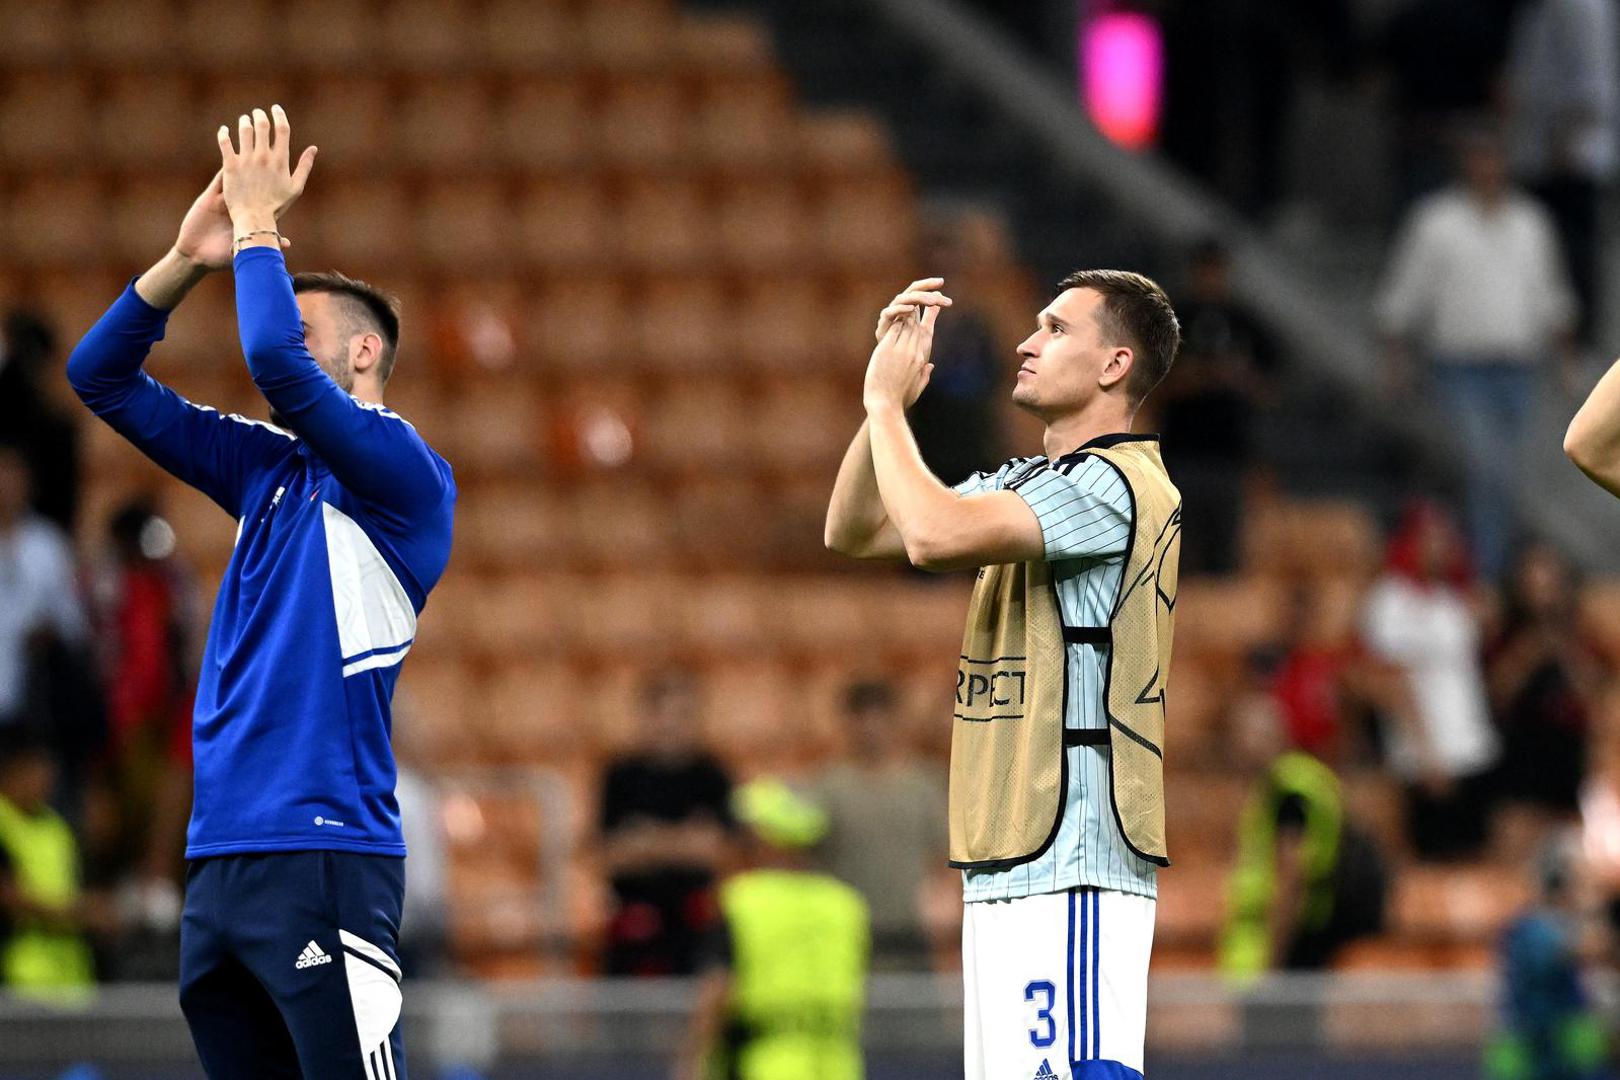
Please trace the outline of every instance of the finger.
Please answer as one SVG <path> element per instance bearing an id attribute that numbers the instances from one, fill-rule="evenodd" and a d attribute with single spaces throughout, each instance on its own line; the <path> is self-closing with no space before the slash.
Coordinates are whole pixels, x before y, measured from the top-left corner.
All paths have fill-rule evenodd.
<path id="1" fill-rule="evenodd" d="M 953 302 L 950 298 L 937 292 L 915 291 L 909 291 L 898 295 L 891 302 L 891 306 L 902 304 L 915 307 L 944 306 L 950 306 Z"/>
<path id="2" fill-rule="evenodd" d="M 290 159 L 290 125 L 285 112 L 279 104 L 273 104 L 271 108 L 271 119 L 273 131 L 273 141 L 271 145 L 272 150 L 280 153 L 284 161 Z"/>
<path id="3" fill-rule="evenodd" d="M 301 155 L 297 166 L 292 175 L 293 186 L 295 193 L 301 194 L 314 163 L 318 151 L 316 147 L 310 145 Z"/>
<path id="4" fill-rule="evenodd" d="M 935 290 L 943 286 L 945 279 L 938 277 L 920 279 L 911 284 L 903 291 L 910 292 L 924 290 Z"/>
<path id="5" fill-rule="evenodd" d="M 204 193 L 206 195 L 218 195 L 222 193 L 223 187 L 223 167 L 214 174 L 214 175 Z M 222 127 L 219 132 L 228 146 L 228 129 Z"/>
<path id="6" fill-rule="evenodd" d="M 292 241 L 290 238 L 282 237 L 280 239 L 281 248 L 286 249 L 292 247 Z"/>
<path id="7" fill-rule="evenodd" d="M 252 112 L 255 141 L 255 152 L 261 155 L 266 155 L 272 150 L 271 137 L 271 128 L 269 116 L 262 108 L 254 108 Z"/>
<path id="8" fill-rule="evenodd" d="M 931 335 L 936 321 L 939 314 L 942 309 L 940 306 L 930 306 L 924 311 L 921 322 L 921 325 L 924 331 Z"/>
<path id="9" fill-rule="evenodd" d="M 238 155 L 246 157 L 252 153 L 255 141 L 253 123 L 248 114 L 244 113 L 239 116 L 238 123 Z"/>

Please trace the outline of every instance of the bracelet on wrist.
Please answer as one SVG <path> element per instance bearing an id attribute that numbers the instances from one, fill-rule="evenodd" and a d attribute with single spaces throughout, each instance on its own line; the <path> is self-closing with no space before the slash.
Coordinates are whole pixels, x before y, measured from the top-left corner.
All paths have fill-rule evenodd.
<path id="1" fill-rule="evenodd" d="M 258 230 L 252 230 L 242 235 L 235 237 L 233 243 L 233 254 L 240 252 L 242 245 L 256 236 L 273 236 L 277 239 L 275 246 L 279 249 L 282 237 L 278 230 L 272 229 L 262 229 Z"/>

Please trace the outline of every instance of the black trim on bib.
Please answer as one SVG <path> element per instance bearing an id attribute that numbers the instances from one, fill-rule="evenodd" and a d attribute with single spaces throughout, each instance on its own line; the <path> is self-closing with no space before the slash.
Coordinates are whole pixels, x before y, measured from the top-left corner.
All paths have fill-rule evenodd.
<path id="1" fill-rule="evenodd" d="M 1079 746 L 1093 746 L 1102 747 L 1109 746 L 1111 742 L 1111 737 L 1108 729 L 1066 729 L 1063 736 L 1063 743 L 1064 747 Z"/>
<path id="2" fill-rule="evenodd" d="M 1092 627 L 1071 627 L 1065 626 L 1063 630 L 1063 641 L 1068 644 L 1076 644 L 1089 645 L 1097 647 L 1112 647 L 1112 631 L 1110 626 Z"/>

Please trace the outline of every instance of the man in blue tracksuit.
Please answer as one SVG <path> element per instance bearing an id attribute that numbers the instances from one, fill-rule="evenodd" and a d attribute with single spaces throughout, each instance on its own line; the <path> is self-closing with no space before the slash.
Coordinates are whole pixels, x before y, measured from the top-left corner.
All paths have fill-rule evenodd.
<path id="1" fill-rule="evenodd" d="M 235 547 L 217 595 L 200 678 L 194 720 L 195 796 L 188 838 L 180 997 L 205 1070 L 214 1079 L 282 1077 L 405 1080 L 397 944 L 404 885 L 402 841 L 390 740 L 392 692 L 420 612 L 448 559 L 456 489 L 449 465 L 381 399 L 397 348 L 398 318 L 391 301 L 371 287 L 336 274 L 288 276 L 276 220 L 300 194 L 314 160 L 312 147 L 290 168 L 288 121 L 278 107 L 240 118 L 237 144 L 220 128 L 223 169 L 186 215 L 174 249 L 128 288 L 76 348 L 68 364 L 69 381 L 86 405 L 162 467 L 207 494 L 238 522 Z M 270 406 L 271 425 L 190 404 L 140 370 L 150 347 L 163 336 L 167 314 L 203 275 L 234 262 L 241 343 L 254 381 Z"/>

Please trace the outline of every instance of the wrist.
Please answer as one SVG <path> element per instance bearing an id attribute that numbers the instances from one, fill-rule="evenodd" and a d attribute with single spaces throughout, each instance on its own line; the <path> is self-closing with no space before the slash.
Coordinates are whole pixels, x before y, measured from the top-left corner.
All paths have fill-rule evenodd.
<path id="1" fill-rule="evenodd" d="M 903 417 L 905 409 L 898 400 L 885 397 L 873 397 L 869 396 L 864 399 L 865 409 L 869 419 L 876 420 L 895 417 Z"/>
<path id="2" fill-rule="evenodd" d="M 231 212 L 233 231 L 233 237 L 240 237 L 250 232 L 269 230 L 276 231 L 279 227 L 273 210 L 268 208 L 244 208 L 243 210 Z"/>

